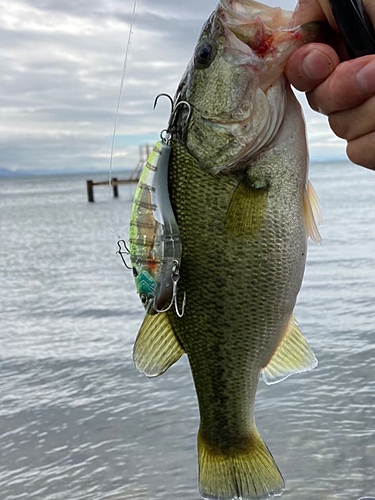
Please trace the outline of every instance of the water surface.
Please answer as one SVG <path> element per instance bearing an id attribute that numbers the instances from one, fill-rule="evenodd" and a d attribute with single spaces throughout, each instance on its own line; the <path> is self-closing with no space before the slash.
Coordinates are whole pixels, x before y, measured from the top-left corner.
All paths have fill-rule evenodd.
<path id="1" fill-rule="evenodd" d="M 85 178 L 81 176 L 5 180 L 0 182 L 0 211 L 1 233 L 0 258 L 0 500 L 30 499 L 45 500 L 198 499 L 196 441 L 198 422 L 197 402 L 187 361 L 183 358 L 160 378 L 149 380 L 136 372 L 131 359 L 132 344 L 143 317 L 143 309 L 135 293 L 132 277 L 116 254 L 116 237 L 103 228 L 101 221 L 111 227 L 107 188 L 95 188 L 96 204 L 87 204 Z M 260 384 L 257 400 L 257 423 L 286 480 L 285 500 L 355 499 L 375 493 L 375 173 L 348 164 L 312 164 L 311 176 L 321 200 L 324 214 L 323 246 L 310 245 L 306 274 L 296 311 L 299 324 L 320 360 L 315 372 L 292 377 L 272 387 Z M 114 224 L 121 236 L 126 237 L 134 187 L 121 186 L 119 199 L 112 204 Z"/>

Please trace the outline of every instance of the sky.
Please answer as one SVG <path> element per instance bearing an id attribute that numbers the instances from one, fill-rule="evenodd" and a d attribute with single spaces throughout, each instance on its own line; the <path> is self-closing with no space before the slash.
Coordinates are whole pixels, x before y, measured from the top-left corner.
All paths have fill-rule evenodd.
<path id="1" fill-rule="evenodd" d="M 0 167 L 16 171 L 62 171 L 109 170 L 112 137 L 125 55 L 135 0 L 0 0 Z M 156 110 L 152 109 L 155 96 L 161 92 L 173 95 L 192 53 L 202 25 L 217 4 L 215 0 L 139 0 L 138 12 L 130 51 L 121 102 L 114 152 L 113 170 L 134 167 L 139 161 L 139 145 L 154 143 L 167 122 L 170 110 L 168 102 L 161 100 Z M 307 123 L 311 159 L 317 160 L 345 158 L 345 142 L 335 137 L 328 127 L 326 118 L 310 110 L 301 96 Z M 293 10 L 295 0 L 267 0 L 267 4 Z"/>

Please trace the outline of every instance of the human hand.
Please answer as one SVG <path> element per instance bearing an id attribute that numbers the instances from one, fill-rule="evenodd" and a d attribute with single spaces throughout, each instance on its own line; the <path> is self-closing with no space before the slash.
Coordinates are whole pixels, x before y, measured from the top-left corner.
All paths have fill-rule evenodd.
<path id="1" fill-rule="evenodd" d="M 368 168 L 375 169 L 375 55 L 366 56 L 348 61 L 340 62 L 338 55 L 332 48 L 327 45 L 314 43 L 307 45 L 297 50 L 290 58 L 287 64 L 285 72 L 288 79 L 298 90 L 307 92 L 307 98 L 312 109 L 328 116 L 329 123 L 334 133 L 347 141 L 347 155 L 351 161 Z M 300 0 L 300 6 L 295 15 L 295 24 L 301 24 L 309 21 L 327 19 L 330 13 L 324 14 L 321 4 L 325 7 L 325 0 Z M 365 7 L 374 25 L 375 23 L 375 0 L 364 0 Z M 331 26 L 335 22 L 329 19 Z"/>

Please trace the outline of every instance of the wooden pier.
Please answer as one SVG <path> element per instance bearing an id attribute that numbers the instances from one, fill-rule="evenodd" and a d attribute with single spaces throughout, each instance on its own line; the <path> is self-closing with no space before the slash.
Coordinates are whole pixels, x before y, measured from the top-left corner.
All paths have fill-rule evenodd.
<path id="1" fill-rule="evenodd" d="M 121 184 L 130 184 L 138 182 L 142 171 L 142 169 L 148 158 L 151 150 L 150 146 L 148 144 L 146 145 L 140 146 L 140 158 L 137 165 L 131 173 L 127 179 L 119 179 L 116 177 L 112 177 L 111 183 L 113 190 L 113 194 L 114 198 L 118 198 L 118 186 Z M 92 203 L 95 201 L 94 196 L 94 186 L 109 185 L 109 180 L 105 181 L 100 181 L 96 182 L 92 180 L 87 180 L 86 183 L 87 187 L 87 191 L 88 201 Z"/>

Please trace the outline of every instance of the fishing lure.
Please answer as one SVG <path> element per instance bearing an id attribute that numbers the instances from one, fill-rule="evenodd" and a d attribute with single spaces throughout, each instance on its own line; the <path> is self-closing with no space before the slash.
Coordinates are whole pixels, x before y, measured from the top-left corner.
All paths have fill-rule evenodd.
<path id="1" fill-rule="evenodd" d="M 144 167 L 136 190 L 130 222 L 129 254 L 137 291 L 148 314 L 153 314 L 168 311 L 174 305 L 178 317 L 183 317 L 186 301 L 186 294 L 184 297 L 181 312 L 178 307 L 177 294 L 177 287 L 180 276 L 179 271 L 181 263 L 182 249 L 179 230 L 170 200 L 168 189 L 168 174 L 171 151 L 169 130 L 174 118 L 177 106 L 173 107 L 172 100 L 172 110 L 168 128 L 161 133 L 161 140 L 157 142 Z M 190 106 L 186 102 L 180 104 Z"/>

